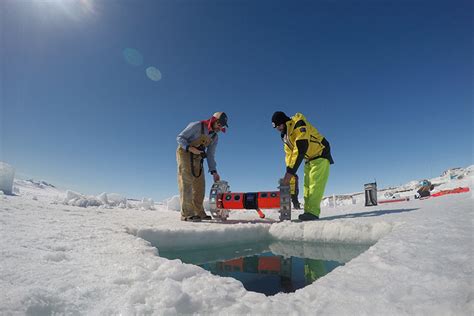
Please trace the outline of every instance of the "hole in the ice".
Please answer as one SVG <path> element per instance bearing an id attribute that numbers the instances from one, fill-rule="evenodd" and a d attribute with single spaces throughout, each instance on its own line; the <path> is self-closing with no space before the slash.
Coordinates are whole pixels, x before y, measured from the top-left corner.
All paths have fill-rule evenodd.
<path id="1" fill-rule="evenodd" d="M 216 275 L 227 277 L 232 277 L 240 281 L 247 290 L 262 293 L 268 296 L 282 292 L 287 293 L 293 292 L 310 284 L 356 257 L 368 249 L 372 245 L 326 244 L 295 242 L 268 241 L 256 243 L 232 245 L 217 247 L 211 247 L 207 249 L 192 249 L 175 251 L 169 250 L 159 250 L 160 256 L 170 259 L 179 259 L 185 263 L 198 265 Z"/>

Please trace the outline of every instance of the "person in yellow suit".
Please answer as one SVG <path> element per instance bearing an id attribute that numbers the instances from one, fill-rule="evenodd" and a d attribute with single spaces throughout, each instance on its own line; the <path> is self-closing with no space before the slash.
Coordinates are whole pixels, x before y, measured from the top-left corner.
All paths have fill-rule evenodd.
<path id="1" fill-rule="evenodd" d="M 297 113 L 291 118 L 287 116 L 284 112 L 278 111 L 272 115 L 272 122 L 273 128 L 277 129 L 281 134 L 281 138 L 284 144 L 286 169 L 286 172 L 283 178 L 283 184 L 289 185 L 292 178 L 294 178 L 301 163 L 305 160 L 304 173 L 304 213 L 299 216 L 299 219 L 303 221 L 315 220 L 319 219 L 320 213 L 320 203 L 322 199 L 329 174 L 330 164 L 334 163 L 331 153 L 330 145 L 324 136 L 320 134 L 316 128 L 309 123 L 303 114 Z"/>

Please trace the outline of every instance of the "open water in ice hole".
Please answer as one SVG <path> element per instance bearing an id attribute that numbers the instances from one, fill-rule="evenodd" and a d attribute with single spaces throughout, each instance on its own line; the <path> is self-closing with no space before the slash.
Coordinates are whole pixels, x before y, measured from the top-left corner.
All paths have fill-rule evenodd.
<path id="1" fill-rule="evenodd" d="M 296 242 L 266 241 L 250 244 L 236 244 L 203 249 L 159 250 L 160 256 L 170 259 L 179 259 L 183 262 L 197 265 L 216 275 L 235 278 L 240 281 L 247 290 L 262 293 L 268 296 L 282 292 L 287 293 L 293 292 L 308 285 L 367 250 L 372 245 L 325 244 Z"/>

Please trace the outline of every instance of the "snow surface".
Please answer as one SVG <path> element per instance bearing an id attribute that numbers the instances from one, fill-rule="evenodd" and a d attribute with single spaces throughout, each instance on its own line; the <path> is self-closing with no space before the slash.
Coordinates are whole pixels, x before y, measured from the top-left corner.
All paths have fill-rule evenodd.
<path id="1" fill-rule="evenodd" d="M 267 218 L 261 221 L 254 211 L 232 211 L 227 223 L 182 223 L 173 207 L 176 200 L 170 199 L 170 205 L 153 203 L 151 209 L 138 206 L 145 202 L 126 200 L 130 207 L 111 206 L 104 197 L 93 197 L 104 204 L 97 206 L 82 207 L 71 205 L 71 201 L 85 196 L 65 192 L 44 183 L 15 180 L 17 196 L 0 195 L 0 315 L 24 315 L 76 314 L 87 315 L 259 314 L 396 315 L 472 315 L 474 311 L 473 268 L 473 221 L 472 172 L 465 172 L 464 177 L 439 182 L 438 190 L 469 185 L 471 192 L 433 198 L 366 207 L 359 201 L 354 205 L 341 205 L 335 208 L 323 207 L 321 221 L 302 223 L 277 221 L 277 211 L 266 211 Z M 262 294 L 247 291 L 238 280 L 213 275 L 200 267 L 160 257 L 160 249 L 185 249 L 264 240 L 271 240 L 271 249 L 276 253 L 314 258 L 336 258 L 347 263 L 310 285 L 293 293 L 267 297 Z M 367 244 L 373 244 L 368 250 L 352 260 L 323 248 L 306 247 L 304 242 L 342 243 L 354 248 Z M 289 249 L 283 245 L 291 241 L 295 246 Z M 301 212 L 293 212 L 294 219 Z"/>

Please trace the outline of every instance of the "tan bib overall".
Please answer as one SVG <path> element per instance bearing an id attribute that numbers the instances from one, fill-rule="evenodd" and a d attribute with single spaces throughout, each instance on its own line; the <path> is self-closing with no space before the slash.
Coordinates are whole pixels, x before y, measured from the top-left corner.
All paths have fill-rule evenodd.
<path id="1" fill-rule="evenodd" d="M 179 146 L 176 153 L 177 158 L 178 172 L 178 184 L 180 193 L 181 209 L 181 217 L 197 216 L 202 217 L 206 216 L 203 206 L 203 203 L 205 191 L 205 179 L 201 162 L 202 160 L 201 156 L 192 154 Z M 212 140 L 211 136 L 202 133 L 200 137 L 191 143 L 190 146 L 197 147 L 208 147 Z M 191 164 L 191 156 L 192 158 L 192 167 Z"/>

